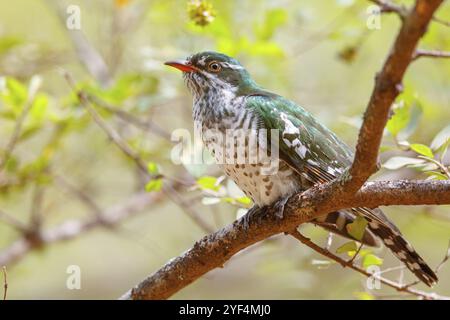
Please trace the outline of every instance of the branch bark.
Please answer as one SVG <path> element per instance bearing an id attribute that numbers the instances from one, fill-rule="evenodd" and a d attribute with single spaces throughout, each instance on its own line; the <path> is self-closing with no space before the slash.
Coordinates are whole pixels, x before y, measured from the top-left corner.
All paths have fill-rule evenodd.
<path id="1" fill-rule="evenodd" d="M 299 225 L 323 214 L 344 208 L 367 206 L 374 207 L 388 205 L 450 204 L 450 180 L 448 181 L 402 181 L 372 182 L 366 183 L 356 195 L 349 194 L 345 197 L 333 192 L 334 187 L 332 183 L 318 185 L 304 192 L 291 197 L 286 204 L 283 219 L 277 218 L 272 208 L 252 208 L 248 215 L 212 234 L 206 236 L 200 240 L 190 249 L 180 256 L 173 259 L 134 288 L 121 297 L 121 299 L 166 299 L 211 270 L 222 266 L 236 253 L 258 242 L 276 234 L 295 229 Z M 328 201 L 323 201 L 323 194 L 331 193 L 331 198 L 325 197 Z"/>
<path id="2" fill-rule="evenodd" d="M 373 207 L 388 205 L 450 204 L 450 181 L 421 181 L 373 182 L 364 184 L 377 169 L 377 159 L 383 131 L 387 121 L 391 105 L 401 90 L 402 79 L 411 61 L 419 40 L 424 34 L 429 23 L 442 0 L 417 0 L 414 8 L 405 15 L 400 31 L 381 71 L 377 76 L 374 89 L 366 110 L 362 127 L 359 135 L 354 162 L 347 174 L 333 182 L 316 186 L 290 198 L 286 205 L 283 219 L 278 219 L 271 208 L 264 209 L 252 208 L 247 215 L 222 229 L 203 238 L 182 255 L 171 260 L 164 266 L 121 297 L 121 299 L 166 299 L 214 268 L 220 267 L 236 253 L 272 235 L 293 230 L 299 225 L 323 214 L 348 207 Z"/>
<path id="3" fill-rule="evenodd" d="M 419 39 L 423 36 L 434 13 L 442 2 L 442 0 L 418 0 L 413 8 L 403 21 L 401 29 L 385 62 L 382 69 L 377 75 L 374 89 L 364 115 L 364 120 L 359 135 L 353 164 L 349 172 L 351 179 L 345 185 L 348 190 L 356 192 L 371 175 L 377 171 L 378 167 L 377 162 L 378 156 L 378 152 L 381 142 L 383 132 L 388 119 L 390 108 L 392 104 L 402 89 L 402 80 L 407 68 L 411 62 L 412 58 L 417 46 Z"/>

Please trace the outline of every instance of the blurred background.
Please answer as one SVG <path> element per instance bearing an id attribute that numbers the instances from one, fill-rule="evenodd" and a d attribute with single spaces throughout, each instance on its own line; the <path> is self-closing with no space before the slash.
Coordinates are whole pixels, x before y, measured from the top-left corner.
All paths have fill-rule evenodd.
<path id="1" fill-rule="evenodd" d="M 184 252 L 203 236 L 231 222 L 252 204 L 214 165 L 172 162 L 173 130 L 182 128 L 192 132 L 191 98 L 179 73 L 163 65 L 164 61 L 182 58 L 200 51 L 213 49 L 238 58 L 260 85 L 297 102 L 311 112 L 353 147 L 356 141 L 359 126 L 377 74 L 401 25 L 396 15 L 369 16 L 373 11 L 370 1 L 354 0 L 282 1 L 88 0 L 53 1 L 17 0 L 0 2 L 0 213 L 0 266 L 7 266 L 8 299 L 115 299 L 172 258 Z M 279 235 L 240 252 L 219 270 L 214 270 L 174 296 L 179 299 L 379 299 L 400 297 L 395 291 L 384 286 L 377 290 L 367 290 L 365 278 L 330 261 L 287 236 Z M 442 165 L 448 165 L 445 143 L 450 135 L 450 64 L 448 60 L 422 58 L 411 64 L 404 82 L 404 91 L 397 102 L 380 151 L 384 166 L 376 179 L 448 179 L 437 163 L 419 157 L 425 155 Z M 430 207 L 385 207 L 387 213 L 428 263 L 435 268 L 445 256 L 450 238 L 450 206 Z M 433 21 L 420 46 L 425 49 L 450 50 L 450 27 Z M 399 267 L 400 263 L 384 248 L 370 250 L 357 262 L 366 267 L 374 263 L 383 269 Z M 439 272 L 440 283 L 432 290 L 450 296 L 450 266 L 444 264 Z M 300 228 L 320 246 L 327 245 L 328 234 L 321 229 L 306 224 Z M 80 266 L 82 288 L 71 290 L 67 288 L 68 266 Z M 410 273 L 397 268 L 383 275 L 407 283 L 415 279 Z M 439 19 L 450 22 L 450 2 L 445 2 L 437 13 Z M 88 108 L 80 102 L 71 84 L 88 96 Z M 334 236 L 330 250 L 334 251 L 347 241 Z M 126 156 L 115 140 L 128 146 L 135 158 Z M 342 257 L 352 254 L 343 250 Z M 142 163 L 148 172 L 143 174 Z"/>

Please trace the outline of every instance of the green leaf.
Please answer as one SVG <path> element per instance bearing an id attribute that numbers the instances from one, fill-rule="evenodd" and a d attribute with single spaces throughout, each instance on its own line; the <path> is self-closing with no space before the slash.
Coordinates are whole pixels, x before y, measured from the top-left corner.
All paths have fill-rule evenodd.
<path id="1" fill-rule="evenodd" d="M 432 150 L 437 150 L 439 149 L 450 140 L 450 125 L 449 125 L 443 129 L 435 136 L 430 145 Z"/>
<path id="2" fill-rule="evenodd" d="M 4 54 L 5 53 L 11 49 L 20 45 L 24 43 L 25 42 L 23 39 L 15 37 L 9 36 L 5 36 L 0 38 L 0 54 Z"/>
<path id="3" fill-rule="evenodd" d="M 441 173 L 442 172 L 432 171 L 426 171 L 425 174 L 429 175 L 429 179 L 438 180 L 447 180 L 449 179 L 446 175 Z"/>
<path id="4" fill-rule="evenodd" d="M 352 237 L 353 237 L 357 240 L 361 240 L 364 234 L 366 226 L 367 226 L 367 220 L 361 216 L 357 216 L 355 220 L 351 223 L 346 226 L 347 230 Z"/>
<path id="5" fill-rule="evenodd" d="M 354 295 L 357 299 L 362 300 L 374 300 L 375 298 L 374 296 L 367 292 L 354 292 Z"/>
<path id="6" fill-rule="evenodd" d="M 236 198 L 235 200 L 240 203 L 244 205 L 251 205 L 252 201 L 249 197 L 244 196 L 242 197 Z"/>
<path id="7" fill-rule="evenodd" d="M 400 102 L 395 104 L 393 108 L 393 115 L 389 120 L 387 123 L 386 127 L 389 132 L 390 132 L 392 136 L 396 137 L 400 131 L 406 127 L 410 119 L 410 117 L 409 108 L 405 105 L 404 100 Z"/>
<path id="8" fill-rule="evenodd" d="M 405 140 L 415 131 L 423 113 L 422 107 L 417 97 L 411 93 L 411 90 L 406 90 L 399 96 L 393 108 L 394 114 L 389 120 L 386 126 L 387 130 L 397 139 L 401 140 Z"/>
<path id="9" fill-rule="evenodd" d="M 348 242 L 336 249 L 336 253 L 344 253 L 352 251 L 357 251 L 357 245 L 355 241 L 350 241 Z"/>
<path id="10" fill-rule="evenodd" d="M 151 192 L 160 191 L 162 187 L 163 183 L 162 179 L 155 179 L 151 180 L 146 184 L 145 189 L 147 192 Z"/>
<path id="11" fill-rule="evenodd" d="M 412 144 L 411 143 L 410 148 L 417 153 L 425 156 L 430 158 L 434 158 L 434 155 L 431 149 L 427 146 L 423 144 Z"/>
<path id="12" fill-rule="evenodd" d="M 421 159 L 406 157 L 396 156 L 387 160 L 383 165 L 384 168 L 391 170 L 396 170 L 403 167 L 411 165 L 415 165 L 424 164 L 425 160 Z"/>
<path id="13" fill-rule="evenodd" d="M 366 255 L 371 253 L 373 251 L 370 249 L 360 249 L 358 253 L 358 257 L 362 257 L 366 256 Z M 348 251 L 347 253 L 349 257 L 354 257 L 356 253 L 359 250 L 354 250 L 356 251 Z"/>
<path id="14" fill-rule="evenodd" d="M 27 98 L 27 91 L 26 87 L 22 83 L 12 78 L 6 78 L 6 88 L 7 88 L 6 92 L 1 95 L 6 104 L 10 105 L 13 109 L 17 116 L 21 112 L 23 104 L 24 104 Z"/>
<path id="15" fill-rule="evenodd" d="M 197 185 L 203 190 L 210 190 L 217 191 L 220 189 L 220 185 L 217 182 L 217 178 L 212 176 L 203 176 L 197 180 Z"/>
<path id="16" fill-rule="evenodd" d="M 41 123 L 45 118 L 48 105 L 48 99 L 47 95 L 43 94 L 38 94 L 35 98 L 32 107 L 30 111 L 30 115 L 33 120 L 36 123 Z"/>
<path id="17" fill-rule="evenodd" d="M 255 33 L 259 39 L 259 40 L 266 41 L 272 38 L 276 30 L 281 26 L 286 23 L 287 17 L 287 13 L 285 9 L 278 8 L 266 11 L 266 15 L 263 23 L 258 23 L 255 27 Z"/>
<path id="18" fill-rule="evenodd" d="M 157 164 L 153 162 L 149 162 L 147 165 L 147 170 L 150 175 L 155 175 L 159 174 L 159 168 Z"/>
<path id="19" fill-rule="evenodd" d="M 383 261 L 383 259 L 376 256 L 377 255 L 372 254 L 368 254 L 364 257 L 363 262 L 363 267 L 366 268 L 372 265 L 382 265 Z"/>

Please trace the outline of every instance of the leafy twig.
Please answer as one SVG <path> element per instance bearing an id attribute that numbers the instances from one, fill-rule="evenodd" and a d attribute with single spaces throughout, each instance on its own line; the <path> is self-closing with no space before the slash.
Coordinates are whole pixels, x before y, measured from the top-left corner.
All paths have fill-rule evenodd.
<path id="1" fill-rule="evenodd" d="M 41 83 L 41 78 L 34 76 L 30 81 L 28 92 L 28 96 L 22 111 L 17 120 L 16 121 L 14 129 L 12 134 L 6 146 L 3 156 L 0 161 L 0 172 L 3 170 L 11 155 L 12 154 L 21 134 L 22 128 L 26 118 L 33 105 L 34 100 L 37 93 L 40 87 Z"/>
<path id="2" fill-rule="evenodd" d="M 429 293 L 411 288 L 411 285 L 407 285 L 403 286 L 391 280 L 382 277 L 376 274 L 373 274 L 358 266 L 354 264 L 352 260 L 347 261 L 335 255 L 326 249 L 319 246 L 306 237 L 296 230 L 289 233 L 292 236 L 304 244 L 320 254 L 329 258 L 337 262 L 343 267 L 347 267 L 367 277 L 373 277 L 377 279 L 384 284 L 389 286 L 400 292 L 404 292 L 425 299 L 435 300 L 433 299 L 449 300 L 450 298 L 445 296 L 438 295 L 434 293 Z"/>
<path id="3" fill-rule="evenodd" d="M 3 278 L 4 282 L 3 280 L 4 285 L 3 286 L 4 289 L 3 300 L 6 300 L 7 296 L 8 285 L 7 278 L 7 273 L 6 266 L 3 266 L 2 269 L 3 274 Z"/>

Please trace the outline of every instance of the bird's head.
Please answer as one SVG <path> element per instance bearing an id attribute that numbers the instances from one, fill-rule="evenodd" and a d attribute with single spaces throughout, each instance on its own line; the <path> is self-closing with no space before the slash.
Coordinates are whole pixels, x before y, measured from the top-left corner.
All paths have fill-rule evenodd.
<path id="1" fill-rule="evenodd" d="M 200 96 L 212 90 L 224 90 L 238 93 L 243 90 L 255 85 L 249 74 L 241 64 L 235 59 L 223 54 L 215 52 L 208 51 L 195 54 L 182 61 L 170 61 L 165 64 L 181 70 L 188 87 L 194 96 Z"/>

